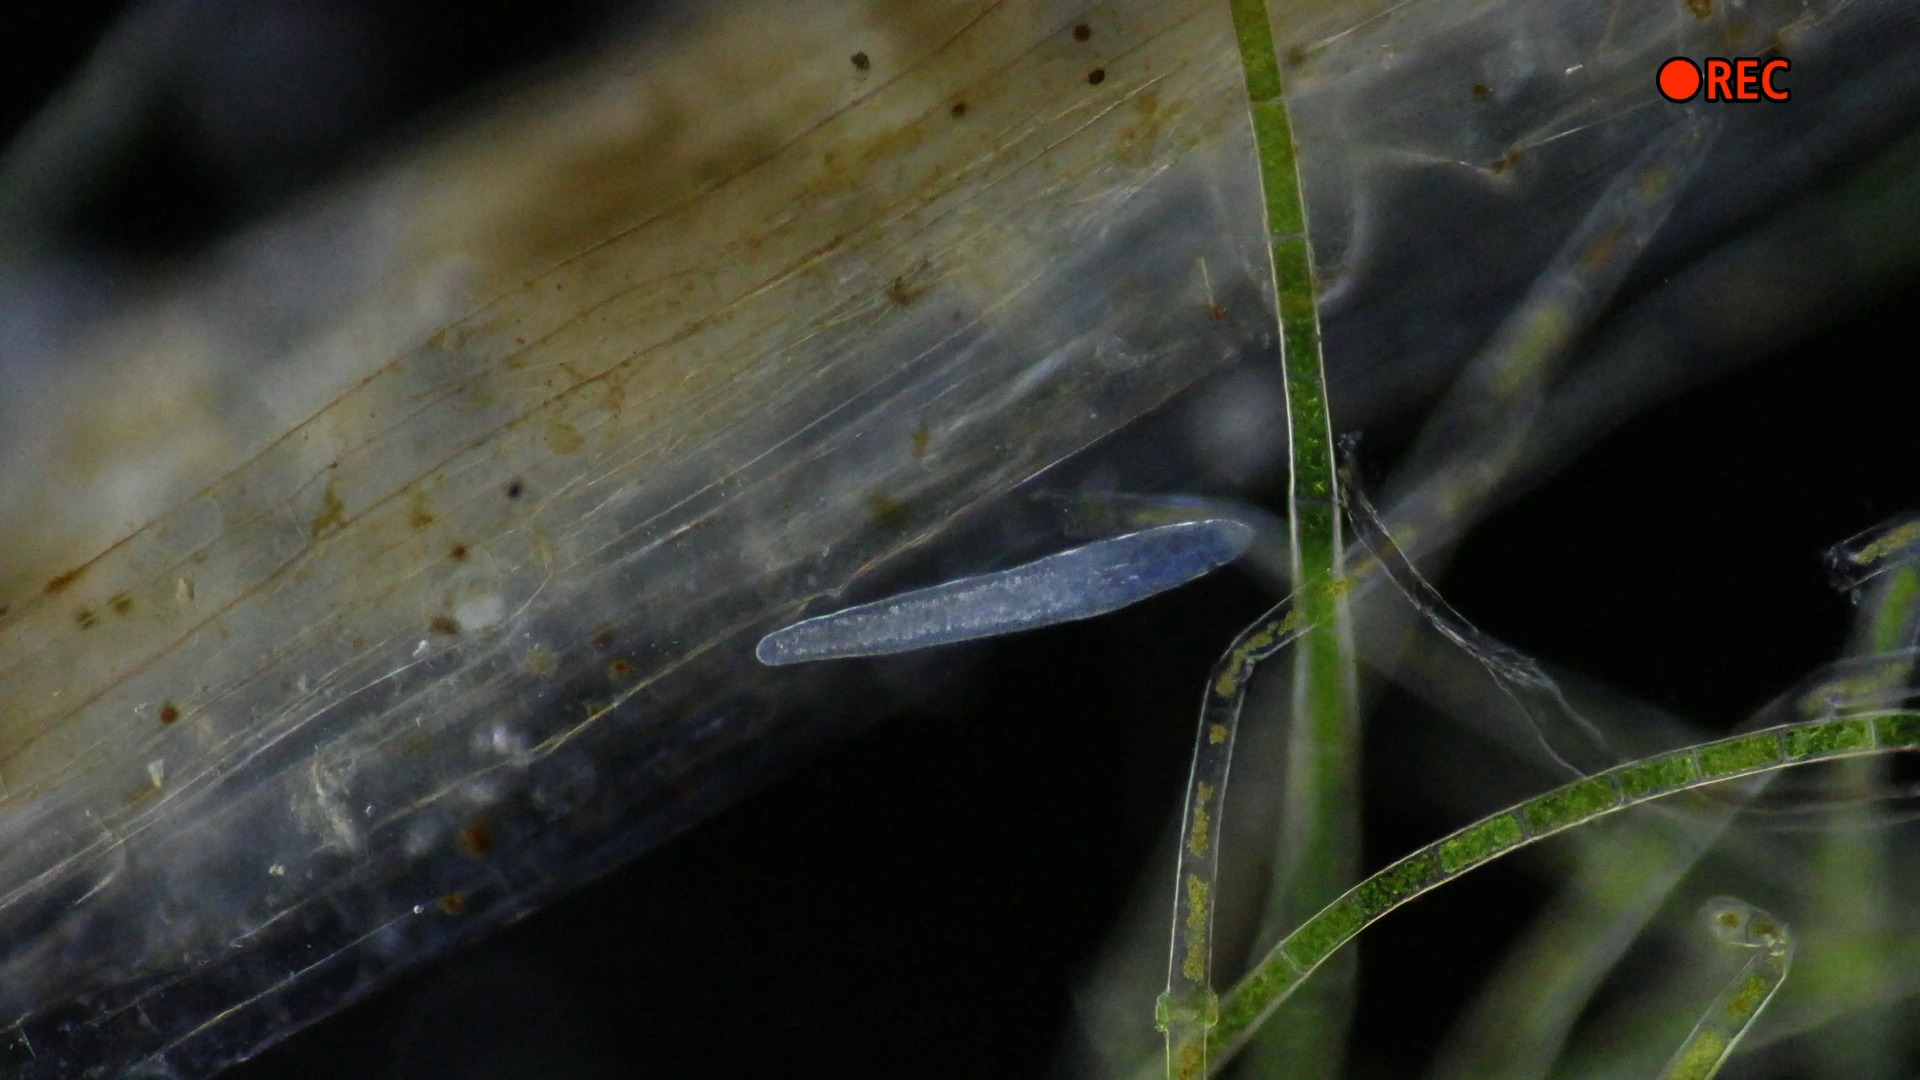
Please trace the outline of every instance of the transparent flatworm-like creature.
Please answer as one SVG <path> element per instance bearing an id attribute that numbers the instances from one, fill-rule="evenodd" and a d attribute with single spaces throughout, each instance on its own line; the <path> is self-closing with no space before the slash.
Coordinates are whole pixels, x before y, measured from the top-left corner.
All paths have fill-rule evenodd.
<path id="1" fill-rule="evenodd" d="M 816 660 L 882 655 L 977 639 L 1108 614 L 1198 578 L 1238 558 L 1253 543 L 1254 531 L 1243 523 L 1223 518 L 1149 528 L 1074 548 L 1005 570 L 971 576 L 801 621 L 763 637 L 755 653 L 765 665 L 783 665 Z"/>

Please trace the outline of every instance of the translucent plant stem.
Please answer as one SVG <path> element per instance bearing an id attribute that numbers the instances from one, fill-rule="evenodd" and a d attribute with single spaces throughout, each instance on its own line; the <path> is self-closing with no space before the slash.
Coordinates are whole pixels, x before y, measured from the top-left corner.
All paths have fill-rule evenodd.
<path id="1" fill-rule="evenodd" d="M 1209 1029 L 1204 1054 L 1208 1069 L 1217 1072 L 1308 977 L 1365 927 L 1414 898 L 1476 868 L 1530 844 L 1630 806 L 1736 778 L 1759 775 L 1788 766 L 1902 751 L 1920 751 L 1920 712 L 1889 712 L 1780 725 L 1643 758 L 1565 785 L 1480 820 L 1410 854 L 1362 881 L 1283 938 L 1219 1003 L 1217 1022 Z"/>

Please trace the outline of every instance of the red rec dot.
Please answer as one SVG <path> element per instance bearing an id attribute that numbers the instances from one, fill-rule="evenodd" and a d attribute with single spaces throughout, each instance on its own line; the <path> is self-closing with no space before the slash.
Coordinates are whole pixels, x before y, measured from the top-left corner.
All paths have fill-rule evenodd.
<path id="1" fill-rule="evenodd" d="M 1658 74 L 1658 86 L 1662 95 L 1671 101 L 1678 102 L 1689 100 L 1698 93 L 1702 80 L 1700 69 L 1690 60 L 1684 57 L 1673 57 L 1662 65 Z"/>

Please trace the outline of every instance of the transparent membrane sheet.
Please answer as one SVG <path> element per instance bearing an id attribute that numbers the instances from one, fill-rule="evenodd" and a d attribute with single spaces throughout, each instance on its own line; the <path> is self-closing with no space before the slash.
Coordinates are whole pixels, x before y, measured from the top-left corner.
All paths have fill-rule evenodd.
<path id="1" fill-rule="evenodd" d="M 306 235 L 354 227 L 388 242 L 334 283 L 341 308 L 400 311 L 299 346 L 377 359 L 331 402 L 95 558 L 84 547 L 93 516 L 12 519 L 0 657 L 0 1003 L 14 1076 L 202 1075 L 680 827 L 808 733 L 775 723 L 775 680 L 751 659 L 756 635 L 873 563 L 1156 406 L 1258 337 L 1259 238 L 1234 225 L 1256 198 L 1225 13 L 1209 3 L 1102 5 L 1084 43 L 1066 7 L 950 4 L 781 10 L 782 34 L 755 33 L 769 12 L 711 14 L 664 55 L 617 57 L 520 102 L 355 197 L 377 223 L 326 207 Z M 166 360 L 269 337 L 238 315 L 209 332 L 202 295 L 191 287 L 87 341 L 125 351 L 118 408 L 167 390 Z M 273 274 L 240 254 L 217 285 Z M 171 316 L 188 342 L 140 332 Z M 255 369 L 326 382 L 270 359 Z M 1215 320 L 1210 299 L 1245 314 Z"/>

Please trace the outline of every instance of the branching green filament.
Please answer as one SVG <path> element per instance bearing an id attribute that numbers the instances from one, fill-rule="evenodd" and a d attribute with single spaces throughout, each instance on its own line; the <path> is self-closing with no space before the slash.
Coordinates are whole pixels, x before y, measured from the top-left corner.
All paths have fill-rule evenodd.
<path id="1" fill-rule="evenodd" d="M 1312 263 L 1304 206 L 1277 56 L 1264 0 L 1230 0 L 1257 153 L 1285 380 L 1291 472 L 1288 511 L 1293 597 L 1241 634 L 1209 678 L 1186 800 L 1168 986 L 1156 1012 L 1167 1037 L 1169 1077 L 1197 1077 L 1206 1073 L 1206 1032 L 1214 1020 L 1210 968 L 1219 807 L 1247 679 L 1256 663 L 1295 640 L 1292 770 L 1282 824 L 1283 851 L 1274 892 L 1280 905 L 1269 917 L 1283 926 L 1343 888 L 1358 874 L 1357 726 L 1353 656 L 1345 614 L 1340 511 Z M 1310 1034 L 1304 1072 L 1328 1071 L 1339 1052 L 1350 1002 L 1340 999 Z"/>
<path id="2" fill-rule="evenodd" d="M 1451 879 L 1534 842 L 1624 808 L 1723 781 L 1765 773 L 1788 766 L 1900 751 L 1920 751 L 1920 712 L 1894 711 L 1861 714 L 1776 726 L 1637 760 L 1568 784 L 1478 821 L 1401 859 L 1358 884 L 1280 941 L 1218 1004 L 1218 1020 L 1208 1032 L 1200 1058 L 1216 1071 L 1305 978 L 1366 926 L 1415 897 Z"/>
<path id="3" fill-rule="evenodd" d="M 1738 899 L 1720 898 L 1707 904 L 1706 917 L 1713 934 L 1729 944 L 1756 951 L 1704 1014 L 1662 1072 L 1662 1080 L 1712 1080 L 1735 1047 L 1785 979 L 1792 957 L 1793 943 L 1784 923 Z"/>
<path id="4" fill-rule="evenodd" d="M 1300 638 L 1311 627 L 1304 614 L 1309 605 L 1297 602 L 1304 592 L 1332 593 L 1344 587 L 1345 582 L 1321 580 L 1281 602 L 1239 634 L 1210 672 L 1204 693 L 1199 730 L 1187 790 L 1176 876 L 1175 907 L 1167 986 L 1157 1005 L 1156 1023 L 1167 1034 L 1169 1075 L 1184 1080 L 1206 1075 L 1206 1033 L 1216 1020 L 1216 1000 L 1211 980 L 1212 926 L 1218 871 L 1218 835 L 1221 801 L 1228 781 L 1231 756 L 1249 679 L 1258 664 Z"/>

